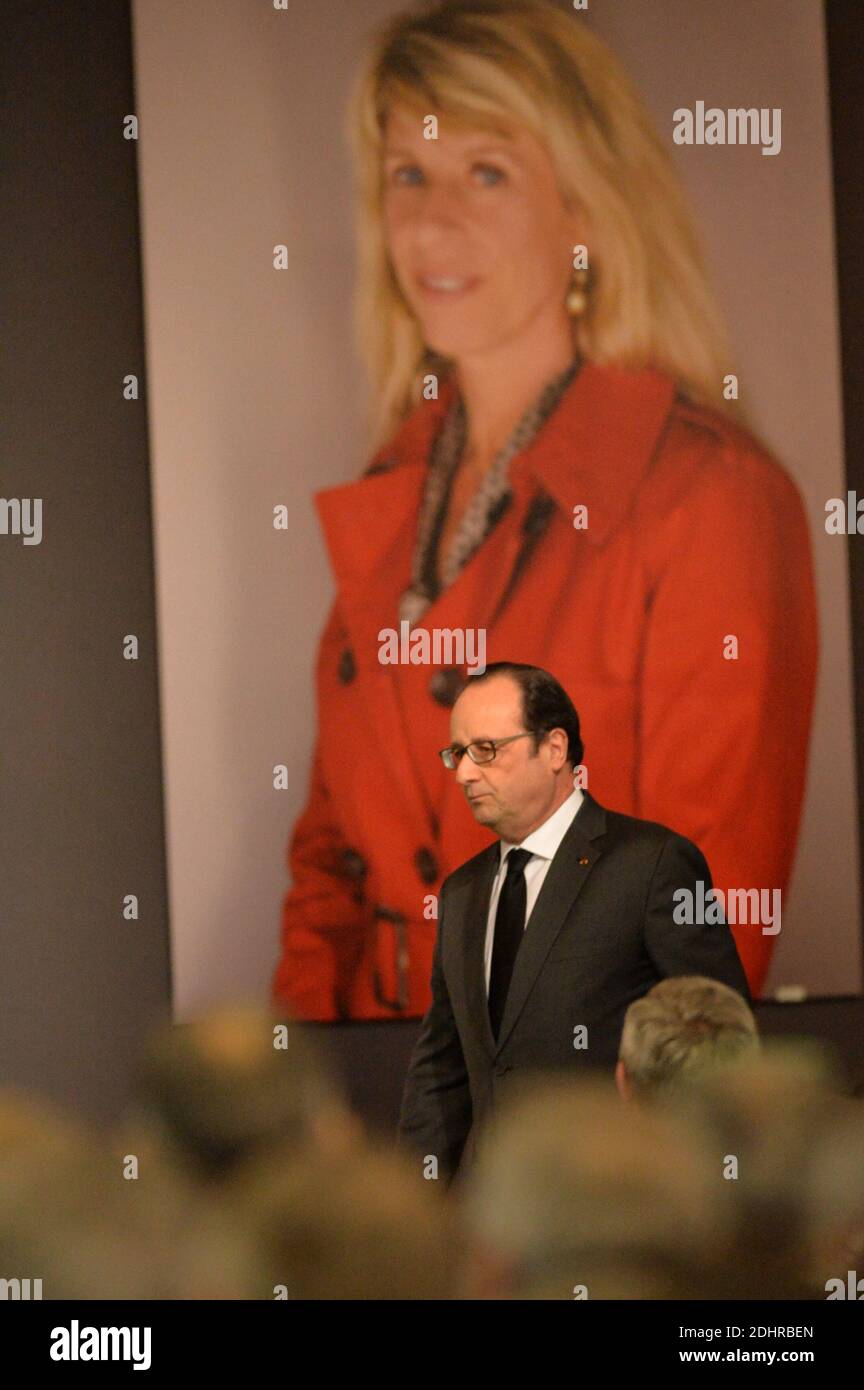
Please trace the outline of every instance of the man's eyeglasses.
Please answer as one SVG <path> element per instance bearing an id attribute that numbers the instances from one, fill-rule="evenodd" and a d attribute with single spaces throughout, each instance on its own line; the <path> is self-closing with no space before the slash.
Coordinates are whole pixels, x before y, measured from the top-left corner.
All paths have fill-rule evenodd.
<path id="1" fill-rule="evenodd" d="M 522 737 L 531 736 L 531 732 L 527 731 L 499 739 L 474 741 L 466 745 L 453 745 L 440 751 L 439 755 L 448 769 L 454 770 L 457 766 L 466 752 L 475 764 L 481 764 L 488 763 L 494 760 L 498 747 L 502 746 Z"/>

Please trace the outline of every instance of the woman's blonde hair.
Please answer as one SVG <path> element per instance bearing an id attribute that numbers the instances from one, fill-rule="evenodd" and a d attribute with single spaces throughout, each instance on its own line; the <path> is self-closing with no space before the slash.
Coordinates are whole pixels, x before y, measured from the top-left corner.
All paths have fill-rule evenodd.
<path id="1" fill-rule="evenodd" d="M 722 395 L 722 379 L 733 368 L 720 310 L 710 289 L 694 225 L 669 154 L 653 126 L 648 111 L 617 59 L 574 12 L 567 13 L 551 0 L 440 0 L 392 18 L 378 30 L 365 68 L 353 89 L 348 111 L 348 133 L 357 169 L 358 288 L 355 303 L 355 325 L 360 353 L 369 373 L 374 408 L 369 449 L 380 449 L 418 399 L 425 373 L 446 376 L 454 365 L 426 348 L 416 319 L 399 289 L 387 252 L 382 213 L 382 156 L 387 115 L 398 102 L 422 115 L 444 113 L 461 127 L 495 130 L 514 120 L 542 142 L 554 162 L 563 196 L 585 207 L 599 249 L 589 252 L 592 278 L 587 310 L 575 323 L 575 341 L 584 360 L 635 370 L 649 366 L 672 375 L 685 398 L 740 414 Z"/>

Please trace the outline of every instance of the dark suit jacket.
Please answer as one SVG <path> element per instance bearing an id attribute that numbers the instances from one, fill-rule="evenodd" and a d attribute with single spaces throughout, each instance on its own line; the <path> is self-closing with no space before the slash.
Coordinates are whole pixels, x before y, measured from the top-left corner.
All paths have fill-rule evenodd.
<path id="1" fill-rule="evenodd" d="M 730 985 L 750 1003 L 749 990 L 729 925 L 680 925 L 673 920 L 673 892 L 684 887 L 695 894 L 700 879 L 706 895 L 712 884 L 705 857 L 693 843 L 664 826 L 606 810 L 585 791 L 584 800 L 550 864 L 518 952 L 497 1044 L 490 1028 L 483 961 L 488 905 L 500 853 L 497 841 L 449 875 L 442 885 L 432 971 L 432 1003 L 424 1018 L 406 1078 L 399 1124 L 399 1144 L 438 1158 L 439 1172 L 449 1180 L 457 1169 L 472 1126 L 480 1124 L 513 1076 L 526 1071 L 589 1067 L 614 1070 L 625 1012 L 631 1003 L 668 975 L 705 975 Z M 574 1029 L 587 1026 L 587 1047 L 574 1047 Z"/>

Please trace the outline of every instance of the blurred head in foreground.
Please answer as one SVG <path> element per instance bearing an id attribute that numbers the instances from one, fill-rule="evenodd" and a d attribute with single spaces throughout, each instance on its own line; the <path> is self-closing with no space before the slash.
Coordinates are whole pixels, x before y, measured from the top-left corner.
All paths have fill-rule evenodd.
<path id="1" fill-rule="evenodd" d="M 300 1158 L 289 1164 L 271 1158 L 248 1166 L 226 1189 L 227 1198 L 251 1244 L 257 1276 L 253 1297 L 276 1299 L 337 1300 L 452 1299 L 458 1246 L 452 1210 L 435 1182 L 424 1182 L 404 1156 L 377 1145 L 316 1159 Z"/>
<path id="2" fill-rule="evenodd" d="M 825 1268 L 842 1262 L 860 1234 L 864 1212 L 864 1128 L 857 1103 L 841 1096 L 842 1082 L 829 1053 L 814 1041 L 765 1040 L 761 1053 L 707 1070 L 690 1088 L 680 1087 L 669 1098 L 670 1106 L 710 1150 L 713 1172 L 721 1174 L 733 1221 L 733 1253 L 729 1263 L 730 1297 L 763 1298 L 824 1297 Z"/>
<path id="3" fill-rule="evenodd" d="M 7 1281 L 3 1297 L 57 1299 L 142 1299 L 239 1296 L 244 1286 L 238 1244 L 220 1241 L 220 1263 L 207 1265 L 198 1255 L 204 1240 L 194 1203 L 166 1170 L 138 1163 L 138 1154 L 119 1152 L 112 1144 L 48 1105 L 7 1092 L 0 1095 L 0 1272 Z"/>
<path id="4" fill-rule="evenodd" d="M 713 1296 L 709 1280 L 701 1269 L 705 1254 L 725 1240 L 725 1213 L 720 1182 L 683 1126 L 665 1112 L 622 1105 L 612 1085 L 595 1079 L 537 1077 L 499 1111 L 478 1139 L 476 1159 L 461 1195 L 470 1248 L 465 1279 L 465 1295 L 477 1298 L 680 1298 Z"/>
<path id="5" fill-rule="evenodd" d="M 259 1006 L 242 1004 L 214 1010 L 191 1024 L 164 1028 L 153 1037 L 145 1057 L 128 1122 L 148 1151 L 158 1152 L 193 1181 L 221 1181 L 244 1162 L 277 1146 L 284 1157 L 308 1151 L 339 1152 L 359 1138 L 360 1128 L 322 1056 L 316 1040 L 305 1025 L 280 1021 Z"/>
<path id="6" fill-rule="evenodd" d="M 700 976 L 681 976 L 664 979 L 628 1007 L 623 1026 L 616 1077 L 619 1093 L 624 1101 L 650 1102 L 658 1093 L 668 1094 L 681 1084 L 687 1084 L 719 1063 L 726 1063 L 759 1051 L 759 1038 L 754 1014 L 741 994 L 721 982 Z"/>

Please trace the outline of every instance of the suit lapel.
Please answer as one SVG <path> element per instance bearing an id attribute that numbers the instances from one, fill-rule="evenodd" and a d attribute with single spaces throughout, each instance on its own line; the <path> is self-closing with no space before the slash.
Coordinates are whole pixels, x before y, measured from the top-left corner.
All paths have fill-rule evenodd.
<path id="1" fill-rule="evenodd" d="M 491 892 L 500 853 L 498 843 L 490 847 L 478 864 L 463 923 L 464 939 L 465 989 L 469 1018 L 479 1032 L 485 1048 L 492 1058 L 501 1050 L 520 1015 L 547 955 L 603 850 L 595 843 L 606 831 L 606 815 L 602 806 L 583 790 L 584 803 L 568 829 L 550 865 L 528 923 L 516 960 L 497 1043 L 493 1036 L 489 1019 L 484 967 L 485 930 Z"/>
<path id="2" fill-rule="evenodd" d="M 480 1035 L 480 1040 L 491 1058 L 494 1054 L 496 1045 L 489 1018 L 484 966 L 484 952 L 487 916 L 494 878 L 500 862 L 499 842 L 497 841 L 483 852 L 476 869 L 473 884 L 468 898 L 463 928 L 463 956 L 465 976 L 465 993 L 468 1022 Z"/>

